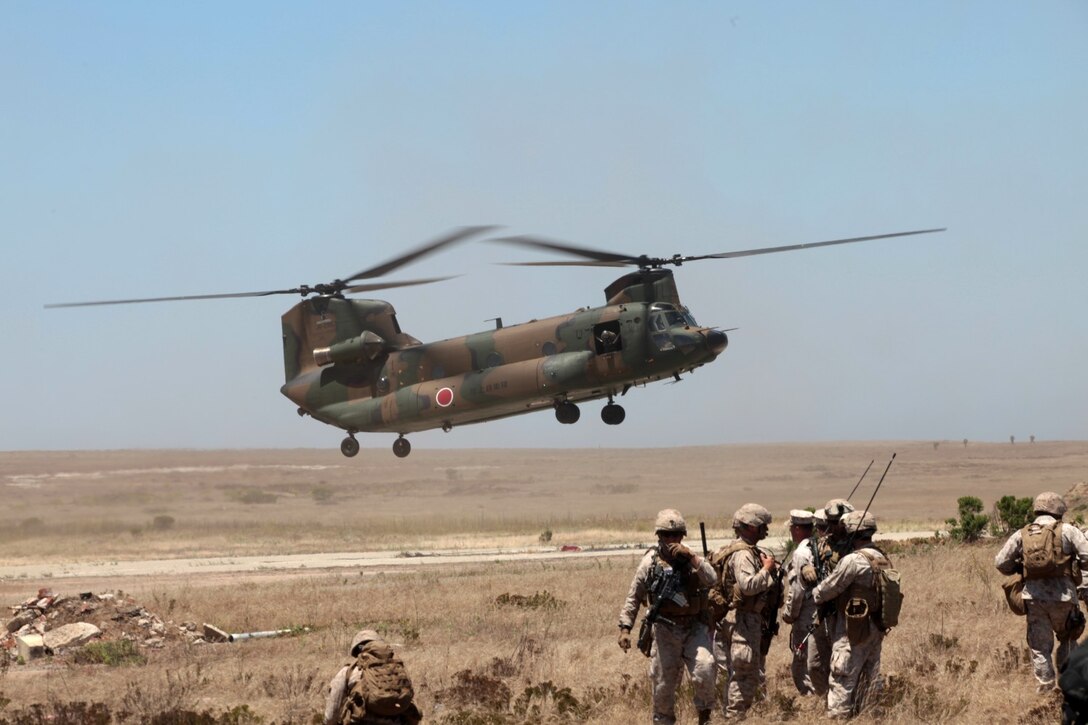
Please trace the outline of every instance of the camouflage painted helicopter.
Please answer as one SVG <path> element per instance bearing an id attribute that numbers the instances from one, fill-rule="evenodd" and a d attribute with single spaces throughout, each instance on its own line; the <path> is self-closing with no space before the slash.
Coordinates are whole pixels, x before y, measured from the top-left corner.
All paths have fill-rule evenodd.
<path id="1" fill-rule="evenodd" d="M 605 288 L 606 305 L 505 327 L 497 319 L 495 329 L 425 344 L 401 330 L 393 306 L 382 300 L 346 298 L 347 294 L 442 281 L 448 277 L 380 283 L 357 281 L 376 278 L 447 246 L 489 232 L 496 227 L 464 227 L 398 257 L 341 280 L 281 290 L 53 304 L 45 307 L 67 307 L 298 294 L 305 298 L 281 316 L 286 381 L 280 391 L 296 405 L 298 413 L 347 431 L 340 447 L 344 456 L 356 456 L 360 447 L 355 435 L 361 432 L 397 433 L 392 450 L 400 458 L 411 453 L 407 433 L 477 423 L 549 408 L 561 424 L 574 424 L 580 417 L 579 403 L 607 397 L 600 416 L 607 425 L 622 424 L 626 411 L 614 400 L 636 386 L 680 376 L 716 359 L 729 344 L 724 330 L 698 325 L 679 297 L 671 270 L 664 268 L 698 260 L 732 258 L 944 231 L 931 229 L 695 256 L 654 257 L 599 251 L 527 236 L 508 237 L 491 240 L 578 256 L 582 261 L 514 263 L 530 266 L 632 266 L 638 268 L 620 277 Z"/>

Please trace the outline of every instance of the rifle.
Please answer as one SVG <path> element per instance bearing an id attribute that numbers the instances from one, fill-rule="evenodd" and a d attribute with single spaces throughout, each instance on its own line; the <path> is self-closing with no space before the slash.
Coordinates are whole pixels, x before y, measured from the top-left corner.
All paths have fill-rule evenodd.
<path id="1" fill-rule="evenodd" d="M 657 579 L 650 591 L 650 598 L 652 603 L 641 623 L 637 643 L 638 648 L 645 656 L 650 657 L 653 641 L 653 625 L 659 617 L 659 610 L 664 602 L 670 600 L 679 589 L 681 584 L 681 572 L 678 566 L 674 566 Z"/>
<path id="2" fill-rule="evenodd" d="M 761 626 L 761 639 L 760 648 L 761 654 L 765 656 L 769 650 L 771 640 L 779 634 L 780 625 L 778 618 L 778 612 L 783 602 L 783 593 L 782 582 L 785 571 L 783 566 L 777 566 L 772 574 L 773 586 L 768 592 L 763 614 L 763 620 Z"/>

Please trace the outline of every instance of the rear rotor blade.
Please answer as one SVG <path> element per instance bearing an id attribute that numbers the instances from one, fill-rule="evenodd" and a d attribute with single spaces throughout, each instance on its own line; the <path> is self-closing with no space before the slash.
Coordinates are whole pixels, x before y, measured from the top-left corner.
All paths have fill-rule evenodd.
<path id="1" fill-rule="evenodd" d="M 43 308 L 58 308 L 113 305 L 155 302 L 191 300 L 220 299 L 233 298 L 259 297 L 282 294 L 299 294 L 304 292 L 300 287 L 293 289 L 252 292 L 194 295 L 128 299 L 45 304 Z"/>
<path id="2" fill-rule="evenodd" d="M 368 279 L 378 277 L 425 256 L 433 253 L 446 246 L 456 243 L 473 236 L 487 232 L 500 227 L 494 225 L 474 226 L 459 228 L 433 241 L 400 256 L 359 272 L 342 280 L 348 282 L 360 279 Z"/>
<path id="3" fill-rule="evenodd" d="M 343 289 L 344 293 L 366 292 L 392 288 L 427 284 L 444 281 L 455 278 L 460 275 L 454 275 L 443 277 L 431 278 L 382 283 L 372 283 L 348 286 Z"/>

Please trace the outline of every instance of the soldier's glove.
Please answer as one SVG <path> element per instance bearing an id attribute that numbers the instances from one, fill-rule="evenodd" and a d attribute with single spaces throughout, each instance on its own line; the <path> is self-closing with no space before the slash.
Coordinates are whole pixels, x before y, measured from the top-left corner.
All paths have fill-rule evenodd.
<path id="1" fill-rule="evenodd" d="M 811 587 L 818 583 L 818 577 L 815 569 L 812 564 L 806 564 L 800 568 L 800 576 L 803 583 L 806 587 Z"/>
<path id="2" fill-rule="evenodd" d="M 783 613 L 782 617 L 782 621 L 787 624 L 792 624 L 797 620 L 791 616 L 787 613 Z"/>
<path id="3" fill-rule="evenodd" d="M 631 648 L 631 634 L 629 629 L 621 627 L 618 639 L 618 645 L 625 653 Z"/>
<path id="4" fill-rule="evenodd" d="M 681 543 L 669 543 L 666 548 L 669 559 L 678 564 L 685 563 L 690 563 L 695 554 L 689 548 Z"/>

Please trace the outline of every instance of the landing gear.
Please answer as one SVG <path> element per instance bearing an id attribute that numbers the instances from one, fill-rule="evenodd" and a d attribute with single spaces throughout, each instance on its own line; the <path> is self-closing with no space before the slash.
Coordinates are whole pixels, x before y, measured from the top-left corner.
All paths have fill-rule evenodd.
<path id="1" fill-rule="evenodd" d="M 411 443 L 402 435 L 395 440 L 392 447 L 394 453 L 397 457 L 402 458 L 407 457 L 411 451 Z"/>
<path id="2" fill-rule="evenodd" d="M 556 403 L 555 410 L 556 419 L 563 424 L 572 424 L 578 421 L 580 417 L 580 410 L 577 405 L 568 401 Z"/>
<path id="3" fill-rule="evenodd" d="M 617 404 L 610 402 L 603 407 L 601 411 L 601 417 L 604 423 L 611 425 L 620 425 L 625 419 L 625 411 L 623 407 Z"/>
<path id="4" fill-rule="evenodd" d="M 353 434 L 349 434 L 340 444 L 340 450 L 345 457 L 353 457 L 360 451 L 360 444 L 355 438 Z"/>

